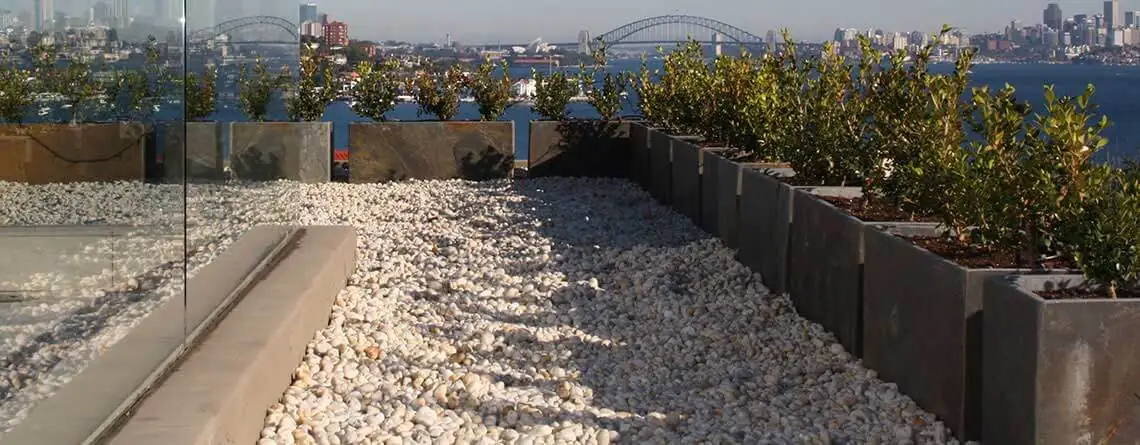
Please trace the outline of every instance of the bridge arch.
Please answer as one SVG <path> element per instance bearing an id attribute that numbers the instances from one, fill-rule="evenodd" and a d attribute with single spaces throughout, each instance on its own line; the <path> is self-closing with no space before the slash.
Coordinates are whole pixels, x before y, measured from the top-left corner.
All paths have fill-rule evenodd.
<path id="1" fill-rule="evenodd" d="M 763 43 L 763 38 L 737 27 L 718 20 L 703 17 L 688 15 L 662 15 L 638 20 L 618 27 L 599 36 L 607 44 L 613 44 L 620 43 L 641 31 L 671 24 L 681 24 L 699 27 L 724 35 L 730 41 L 745 44 Z"/>
<path id="2" fill-rule="evenodd" d="M 272 16 L 249 16 L 225 21 L 209 28 L 200 29 L 191 33 L 188 37 L 192 41 L 208 40 L 222 34 L 228 34 L 236 30 L 249 27 L 266 25 L 278 28 L 288 32 L 291 37 L 299 39 L 299 35 L 300 31 L 297 25 L 290 21 L 283 18 Z"/>

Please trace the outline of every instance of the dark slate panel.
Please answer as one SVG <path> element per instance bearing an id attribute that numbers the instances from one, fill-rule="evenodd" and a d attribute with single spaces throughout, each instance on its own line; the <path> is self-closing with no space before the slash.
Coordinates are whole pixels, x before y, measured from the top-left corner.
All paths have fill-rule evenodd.
<path id="1" fill-rule="evenodd" d="M 630 122 L 590 120 L 571 120 L 567 121 L 530 121 L 529 126 L 529 142 L 528 177 L 560 176 L 571 177 L 604 177 L 625 178 L 629 176 Z"/>
<path id="2" fill-rule="evenodd" d="M 263 181 L 282 179 L 313 183 L 328 182 L 331 178 L 331 147 L 332 127 L 330 122 L 231 122 L 230 155 L 231 168 L 236 178 Z"/>
<path id="3" fill-rule="evenodd" d="M 366 183 L 410 179 L 457 179 L 480 180 L 509 178 L 514 162 L 514 127 L 512 121 L 479 122 L 475 121 L 453 121 L 449 122 L 393 122 L 349 123 L 350 183 Z"/>

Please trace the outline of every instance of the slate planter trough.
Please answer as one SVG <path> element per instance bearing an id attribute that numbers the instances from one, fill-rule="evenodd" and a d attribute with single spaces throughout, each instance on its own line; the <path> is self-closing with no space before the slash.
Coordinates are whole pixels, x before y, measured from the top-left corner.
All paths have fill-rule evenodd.
<path id="1" fill-rule="evenodd" d="M 332 152 L 332 124 L 328 122 L 230 122 L 230 165 L 235 178 L 259 181 L 269 181 L 283 179 L 309 183 L 329 182 L 331 178 Z"/>
<path id="2" fill-rule="evenodd" d="M 981 269 L 967 268 L 920 247 L 905 239 L 869 226 L 864 229 L 863 315 L 863 359 L 866 366 L 877 371 L 884 380 L 897 383 L 900 391 L 913 398 L 920 406 L 936 415 L 962 440 L 979 440 L 981 432 L 982 408 L 982 356 L 984 284 L 989 277 L 1018 273 L 1018 269 Z M 937 236 L 937 227 L 927 226 L 924 233 L 911 233 L 910 236 Z"/>
<path id="3" fill-rule="evenodd" d="M 145 159 L 147 126 L 137 122 L 116 123 L 50 124 L 0 124 L 0 180 L 33 184 L 120 181 L 143 181 L 146 175 Z"/>
<path id="4" fill-rule="evenodd" d="M 761 275 L 766 287 L 777 294 L 786 292 L 789 235 L 792 219 L 792 201 L 796 191 L 786 183 L 763 171 L 751 169 L 741 169 L 740 176 L 739 216 L 738 221 L 732 228 L 739 227 L 738 236 L 738 257 L 741 262 Z"/>
<path id="5" fill-rule="evenodd" d="M 368 183 L 410 179 L 457 179 L 480 180 L 502 179 L 510 177 L 514 162 L 515 138 L 513 121 L 422 121 L 418 122 L 362 122 L 349 124 L 350 183 Z M 529 171 L 527 176 L 533 176 L 535 172 Z"/>
<path id="6" fill-rule="evenodd" d="M 1140 333 L 1140 299 L 1120 299 L 1044 300 L 1033 292 L 1082 285 L 1083 277 L 1076 275 L 1015 275 L 992 277 L 985 282 L 983 401 L 986 410 L 983 422 L 983 436 L 986 444 L 1019 445 L 1140 444 Z"/>
<path id="7" fill-rule="evenodd" d="M 575 177 L 601 177 L 628 178 L 630 170 L 629 159 L 631 121 L 565 120 L 561 121 L 529 121 L 529 134 L 528 177 L 560 176 Z"/>
<path id="8" fill-rule="evenodd" d="M 671 142 L 672 149 L 670 190 L 670 201 L 674 209 L 691 220 L 694 224 L 699 225 L 701 216 L 701 174 L 700 169 L 701 149 L 692 141 L 674 137 Z"/>
<path id="9" fill-rule="evenodd" d="M 670 204 L 672 172 L 671 162 L 672 158 L 672 137 L 660 129 L 649 129 L 650 141 L 649 150 L 650 172 L 650 184 L 649 193 L 660 203 L 666 205 Z"/>
<path id="10" fill-rule="evenodd" d="M 756 214 L 744 215 L 742 194 L 745 172 L 756 172 L 760 174 L 774 174 L 780 176 L 788 176 L 792 174 L 790 169 L 770 163 L 737 163 L 721 157 L 714 166 L 718 171 L 717 185 L 720 198 L 716 220 L 716 233 L 725 243 L 728 247 L 738 249 L 738 260 L 742 254 L 746 256 L 750 253 L 741 251 L 743 237 L 754 243 L 761 236 L 766 236 L 766 233 L 754 233 L 758 230 L 755 226 L 756 222 Z M 756 212 L 757 208 L 750 208 L 749 212 Z M 754 231 L 745 235 L 743 230 Z M 741 218 L 748 216 L 747 221 Z"/>
<path id="11" fill-rule="evenodd" d="M 163 126 L 164 136 L 164 173 L 167 182 L 177 183 L 187 180 L 224 180 L 224 166 L 222 128 L 218 122 L 186 122 L 184 123 L 173 123 Z"/>
<path id="12" fill-rule="evenodd" d="M 708 233 L 718 236 L 718 219 L 722 208 L 727 208 L 731 217 L 735 217 L 737 201 L 735 193 L 731 196 L 721 194 L 719 189 L 720 175 L 720 169 L 719 162 L 730 162 L 721 155 L 731 149 L 726 147 L 707 147 L 701 149 L 699 154 L 700 192 L 700 227 Z"/>
<path id="13" fill-rule="evenodd" d="M 632 122 L 630 125 L 630 165 L 629 176 L 630 180 L 642 187 L 647 192 L 650 188 L 649 137 L 650 128 L 641 122 Z"/>
<path id="14" fill-rule="evenodd" d="M 836 336 L 838 340 L 849 352 L 858 357 L 862 356 L 863 306 L 864 226 L 870 224 L 892 231 L 910 232 L 916 227 L 936 227 L 937 223 L 891 222 L 863 222 L 815 196 L 856 197 L 861 195 L 860 187 L 794 187 L 790 202 L 792 217 L 788 240 L 787 291 L 801 315 L 822 325 Z"/>

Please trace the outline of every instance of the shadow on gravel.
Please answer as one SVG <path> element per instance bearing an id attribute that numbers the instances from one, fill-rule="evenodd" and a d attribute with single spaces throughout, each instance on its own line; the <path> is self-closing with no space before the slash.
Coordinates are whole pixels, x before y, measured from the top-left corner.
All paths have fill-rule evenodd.
<path id="1" fill-rule="evenodd" d="M 745 443 L 759 441 L 741 384 L 764 379 L 747 366 L 740 366 L 760 345 L 739 343 L 723 333 L 742 328 L 732 320 L 773 317 L 793 309 L 775 304 L 769 314 L 748 314 L 717 306 L 692 290 L 703 280 L 716 279 L 717 271 L 700 267 L 705 258 L 660 255 L 664 250 L 679 249 L 696 242 L 715 242 L 681 215 L 657 203 L 647 194 L 626 181 L 610 179 L 584 179 L 595 186 L 572 189 L 565 183 L 530 179 L 512 183 L 507 193 L 525 198 L 507 205 L 528 227 L 550 242 L 552 259 L 544 270 L 563 274 L 569 285 L 557 290 L 549 299 L 523 301 L 543 308 L 546 312 L 520 315 L 498 312 L 475 303 L 456 305 L 465 314 L 528 329 L 562 328 L 562 333 L 541 340 L 524 329 L 509 329 L 494 333 L 502 341 L 487 358 L 503 365 L 504 369 L 530 372 L 504 372 L 494 377 L 508 387 L 528 387 L 541 391 L 547 400 L 560 403 L 580 397 L 597 410 L 606 410 L 606 417 L 573 408 L 542 412 L 538 419 L 549 424 L 589 419 L 600 426 L 622 433 L 621 443 L 680 443 L 683 437 L 695 433 L 717 443 Z M 672 261 L 659 267 L 678 272 L 652 277 L 632 277 L 643 270 L 630 256 L 647 261 Z M 694 317 L 721 317 L 726 322 L 711 332 L 687 332 Z M 750 279 L 713 285 L 720 295 L 750 286 Z M 566 376 L 534 379 L 525 375 L 536 370 L 563 369 Z M 715 419 L 738 427 L 712 432 L 708 423 Z M 564 335 L 568 326 L 578 335 Z M 557 351 L 553 355 L 530 352 Z M 672 364 L 663 368 L 650 363 Z M 519 269 L 534 268 L 524 263 Z"/>
<path id="2" fill-rule="evenodd" d="M 119 321 L 118 316 L 125 313 L 141 302 L 164 297 L 155 294 L 163 284 L 167 284 L 171 273 L 181 273 L 182 261 L 168 261 L 142 274 L 131 278 L 139 284 L 133 289 L 109 291 L 77 310 L 63 316 L 51 330 L 39 334 L 24 345 L 6 356 L 0 357 L 0 368 L 10 372 L 0 377 L 0 405 L 4 404 L 32 385 L 44 384 L 44 378 L 51 375 L 52 370 L 63 361 L 76 358 L 68 352 L 69 348 L 86 343 L 113 326 L 112 321 Z M 172 292 L 168 298 L 173 298 L 181 291 Z"/>

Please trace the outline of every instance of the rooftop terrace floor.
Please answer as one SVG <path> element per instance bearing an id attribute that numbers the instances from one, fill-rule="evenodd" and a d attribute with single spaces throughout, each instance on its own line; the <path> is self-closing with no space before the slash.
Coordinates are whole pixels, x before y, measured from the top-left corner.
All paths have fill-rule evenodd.
<path id="1" fill-rule="evenodd" d="M 348 288 L 336 300 L 330 325 L 316 335 L 281 402 L 269 409 L 261 443 L 452 443 L 954 443 L 940 423 L 851 357 L 821 328 L 797 315 L 786 297 L 768 293 L 758 277 L 734 259 L 734 252 L 626 180 L 544 178 L 507 182 L 417 182 L 380 185 L 307 185 L 305 224 L 348 224 L 359 230 L 358 268 Z"/>
<path id="2" fill-rule="evenodd" d="M 418 181 L 373 185 L 272 183 L 189 186 L 185 214 L 181 209 L 181 187 L 128 184 L 37 187 L 0 183 L 0 224 L 76 224 L 95 217 L 106 223 L 176 227 L 186 214 L 191 273 L 256 224 L 351 225 L 358 230 L 358 267 L 346 290 L 337 297 L 329 326 L 318 332 L 279 403 L 269 407 L 260 444 L 457 443 L 956 443 L 936 419 L 862 366 L 821 327 L 798 316 L 785 296 L 769 294 L 758 276 L 735 260 L 733 251 L 632 184 L 622 180 L 543 178 L 510 182 Z M 3 209 L 51 199 L 55 216 L 36 216 Z"/>

